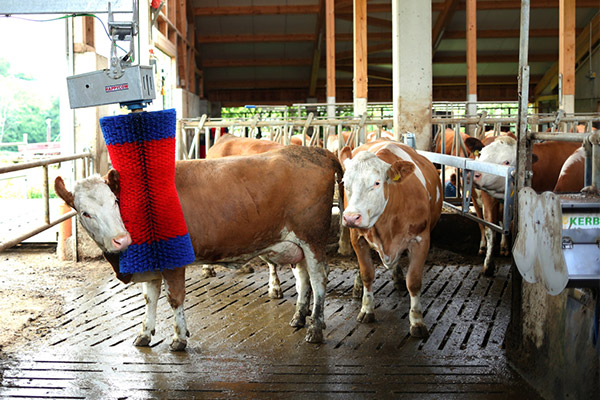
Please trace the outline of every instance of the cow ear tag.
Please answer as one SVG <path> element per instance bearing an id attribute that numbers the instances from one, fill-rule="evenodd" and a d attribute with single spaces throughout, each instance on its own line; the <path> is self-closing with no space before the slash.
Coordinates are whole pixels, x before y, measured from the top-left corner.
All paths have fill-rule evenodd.
<path id="1" fill-rule="evenodd" d="M 475 150 L 473 153 L 475 157 L 479 157 L 480 153 L 480 152 L 479 150 Z"/>
<path id="2" fill-rule="evenodd" d="M 401 174 L 397 173 L 393 178 L 394 181 L 396 181 L 400 180 L 401 176 Z"/>

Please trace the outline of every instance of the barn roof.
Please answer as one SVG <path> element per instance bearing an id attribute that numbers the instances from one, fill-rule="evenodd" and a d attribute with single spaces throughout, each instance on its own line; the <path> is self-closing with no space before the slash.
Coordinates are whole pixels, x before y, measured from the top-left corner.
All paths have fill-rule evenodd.
<path id="1" fill-rule="evenodd" d="M 314 94 L 318 102 L 325 102 L 325 43 L 318 49 L 318 37 L 324 37 L 324 15 L 325 0 L 190 0 L 187 7 L 188 27 L 192 27 L 198 87 L 204 97 L 225 106 L 252 104 L 289 104 L 308 101 L 311 76 L 317 75 L 317 88 Z M 477 0 L 477 69 L 480 100 L 517 100 L 517 84 L 521 1 Z M 432 0 L 432 11 L 434 100 L 466 100 L 466 23 L 465 0 Z M 559 17 L 559 0 L 531 0 L 529 52 L 532 95 L 555 92 L 557 84 L 551 78 L 557 76 Z M 390 0 L 367 0 L 368 56 L 368 99 L 374 102 L 391 101 L 392 83 L 392 12 Z M 352 0 L 335 0 L 336 97 L 338 102 L 352 101 Z M 600 31 L 598 19 L 599 0 L 576 0 L 576 29 L 578 62 L 586 56 L 586 50 L 600 40 Z M 317 69 L 313 61 L 315 56 L 320 61 Z M 592 21 L 596 23 L 589 34 Z"/>

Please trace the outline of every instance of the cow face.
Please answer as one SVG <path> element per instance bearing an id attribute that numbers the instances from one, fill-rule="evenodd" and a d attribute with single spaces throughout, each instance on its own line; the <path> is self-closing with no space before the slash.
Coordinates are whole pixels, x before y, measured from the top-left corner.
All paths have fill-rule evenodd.
<path id="1" fill-rule="evenodd" d="M 352 159 L 349 148 L 344 148 L 339 158 L 343 163 L 345 170 L 343 179 L 345 192 L 346 206 L 343 215 L 343 225 L 350 228 L 367 229 L 372 228 L 383 213 L 389 198 L 389 185 L 393 185 L 402 181 L 414 171 L 415 165 L 410 162 L 400 160 L 392 161 L 392 165 L 382 159 L 391 154 L 388 150 L 381 150 L 380 153 L 384 153 L 381 158 L 370 151 L 361 151 Z"/>
<path id="2" fill-rule="evenodd" d="M 57 177 L 55 181 L 55 191 L 69 206 L 77 210 L 81 224 L 90 236 L 104 252 L 113 253 L 124 251 L 131 243 L 131 238 L 124 226 L 120 213 L 117 198 L 105 180 L 97 175 L 78 181 L 72 193 L 67 190 L 61 177 Z"/>
<path id="3" fill-rule="evenodd" d="M 488 145 L 481 148 L 478 161 L 486 162 L 508 166 L 516 166 L 517 143 L 515 139 L 507 136 L 501 136 Z M 503 199 L 505 192 L 505 183 L 504 178 L 496 175 L 483 173 L 476 171 L 473 175 L 473 183 L 481 189 L 486 191 L 492 196 L 498 199 Z"/>

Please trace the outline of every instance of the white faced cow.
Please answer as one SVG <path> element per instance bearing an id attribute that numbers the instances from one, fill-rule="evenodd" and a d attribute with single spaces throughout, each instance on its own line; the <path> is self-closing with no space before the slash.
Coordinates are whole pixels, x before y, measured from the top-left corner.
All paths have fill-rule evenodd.
<path id="1" fill-rule="evenodd" d="M 553 190 L 557 182 L 563 163 L 581 144 L 575 143 L 550 141 L 541 143 L 535 143 L 532 149 L 533 167 L 532 188 L 538 192 L 549 191 Z M 471 152 L 480 151 L 479 161 L 516 167 L 517 141 L 513 136 L 498 136 L 490 144 L 485 144 L 475 138 L 469 138 L 464 142 Z M 483 190 L 481 197 L 484 202 L 484 220 L 497 224 L 500 214 L 498 200 L 504 199 L 505 191 L 504 177 L 474 171 L 473 182 L 476 187 Z M 486 227 L 485 234 L 487 245 L 486 255 L 483 266 L 483 272 L 487 275 L 492 275 L 494 270 L 493 254 L 495 237 L 495 232 L 490 228 Z M 508 254 L 507 238 L 503 236 L 501 246 L 501 253 Z"/>
<path id="2" fill-rule="evenodd" d="M 328 269 L 326 254 L 336 176 L 341 177 L 342 169 L 336 157 L 324 149 L 289 146 L 284 148 L 259 155 L 208 160 L 177 161 L 175 167 L 175 184 L 188 230 L 197 259 L 205 263 L 245 261 L 259 255 L 265 255 L 278 264 L 296 264 L 295 272 L 298 295 L 295 313 L 289 325 L 295 327 L 303 327 L 310 312 L 311 287 L 313 299 L 312 321 L 307 329 L 306 342 L 317 343 L 323 341 L 324 317 L 324 300 Z M 126 248 L 127 240 L 115 202 L 117 198 L 98 177 L 91 178 L 77 184 L 73 192 L 67 191 L 60 176 L 55 183 L 56 193 L 78 212 L 81 220 L 89 219 L 96 222 L 83 226 L 106 253 L 107 258 L 118 271 L 118 252 Z M 149 344 L 155 328 L 156 305 L 160 293 L 161 277 L 165 284 L 169 303 L 175 312 L 175 333 L 171 350 L 185 349 L 188 334 L 183 309 L 185 293 L 185 267 L 157 272 L 117 276 L 124 281 L 143 281 L 146 303 L 146 313 L 141 332 L 135 341 L 136 345 L 144 346 Z M 112 171 L 106 178 L 109 186 L 118 193 L 118 173 Z"/>
<path id="3" fill-rule="evenodd" d="M 406 285 L 410 295 L 410 335 L 417 337 L 428 337 L 428 331 L 424 323 L 420 300 L 424 267 L 430 244 L 430 232 L 440 217 L 442 205 L 442 185 L 434 165 L 410 147 L 396 142 L 382 140 L 363 145 L 352 151 L 347 147 L 341 150 L 340 159 L 344 164 L 345 209 L 342 222 L 350 228 L 351 242 L 357 255 L 363 287 L 362 307 L 357 320 L 364 323 L 374 321 L 374 305 L 373 284 L 375 272 L 369 249 L 374 248 L 387 268 L 396 268 L 403 251 L 408 250 L 409 264 L 406 276 Z"/>

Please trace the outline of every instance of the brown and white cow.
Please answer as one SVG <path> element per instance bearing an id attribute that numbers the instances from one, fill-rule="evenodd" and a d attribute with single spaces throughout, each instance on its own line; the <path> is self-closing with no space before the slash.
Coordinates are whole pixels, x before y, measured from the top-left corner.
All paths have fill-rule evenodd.
<path id="1" fill-rule="evenodd" d="M 552 142 L 535 143 L 532 150 L 533 156 L 532 173 L 532 188 L 538 192 L 553 190 L 555 186 L 562 166 L 565 161 L 575 150 L 580 145 L 576 143 L 558 142 Z M 487 162 L 509 166 L 516 166 L 517 142 L 513 135 L 499 136 L 492 142 L 486 145 L 474 137 L 466 140 L 466 144 L 472 152 L 480 151 L 479 161 Z M 505 187 L 503 178 L 495 175 L 476 172 L 473 175 L 473 183 L 482 190 L 481 197 L 485 203 L 483 207 L 485 220 L 494 223 L 498 222 L 501 208 L 498 200 L 503 200 Z M 487 275 L 492 275 L 494 269 L 493 252 L 495 233 L 491 228 L 485 228 L 487 245 L 486 254 L 482 271 Z M 501 253 L 508 254 L 505 236 L 501 245 Z"/>
<path id="2" fill-rule="evenodd" d="M 585 175 L 585 151 L 584 147 L 580 147 L 567 158 L 562 167 L 556 184 L 553 190 L 556 193 L 571 193 L 578 192 L 584 187 Z"/>
<path id="3" fill-rule="evenodd" d="M 264 153 L 276 149 L 282 148 L 284 145 L 268 140 L 263 140 L 251 138 L 240 137 L 226 133 L 221 135 L 210 149 L 206 152 L 206 159 L 212 159 L 232 156 L 253 155 Z M 283 298 L 283 293 L 277 273 L 277 265 L 263 256 L 258 256 L 269 266 L 269 286 L 268 293 L 270 298 Z M 206 276 L 215 276 L 214 268 L 209 265 L 203 265 L 203 274 Z"/>
<path id="4" fill-rule="evenodd" d="M 325 149 L 294 146 L 287 147 L 258 155 L 206 160 L 177 161 L 175 168 L 175 184 L 193 247 L 198 261 L 207 263 L 226 262 L 241 262 L 262 254 L 279 264 L 296 264 L 294 271 L 298 296 L 295 313 L 290 323 L 293 327 L 303 327 L 310 310 L 311 288 L 313 297 L 312 320 L 307 329 L 306 342 L 317 343 L 323 341 L 324 317 L 324 300 L 328 268 L 326 257 L 326 246 L 330 225 L 334 188 L 336 176 L 341 177 L 342 169 L 336 157 Z M 123 236 L 122 221 L 116 205 L 117 198 L 97 176 L 78 183 L 71 194 L 60 177 L 55 182 L 56 193 L 78 211 L 81 221 L 88 219 L 96 222 L 84 226 L 105 252 L 113 267 L 118 264 L 118 252 L 126 246 L 116 246 Z M 175 333 L 171 350 L 185 349 L 188 334 L 183 309 L 185 293 L 185 267 L 175 269 L 119 277 L 124 281 L 144 282 L 143 287 L 147 304 L 144 324 L 134 344 L 142 346 L 148 345 L 155 328 L 156 305 L 160 292 L 161 278 L 165 285 L 169 303 L 174 311 Z M 118 173 L 113 171 L 106 176 L 108 186 L 117 191 L 119 186 Z"/>
<path id="5" fill-rule="evenodd" d="M 347 147 L 341 150 L 340 159 L 344 164 L 345 209 L 342 222 L 350 228 L 352 245 L 357 255 L 363 287 L 362 307 L 357 320 L 366 323 L 374 320 L 374 301 L 373 286 L 375 271 L 370 249 L 374 248 L 387 268 L 395 269 L 404 251 L 408 250 L 409 264 L 405 282 L 410 295 L 410 335 L 417 337 L 428 337 L 428 332 L 423 319 L 420 298 L 425 261 L 430 247 L 430 233 L 440 217 L 442 205 L 442 186 L 436 169 L 433 164 L 410 147 L 396 142 L 382 140 L 357 147 L 354 151 Z"/>

